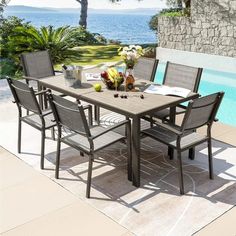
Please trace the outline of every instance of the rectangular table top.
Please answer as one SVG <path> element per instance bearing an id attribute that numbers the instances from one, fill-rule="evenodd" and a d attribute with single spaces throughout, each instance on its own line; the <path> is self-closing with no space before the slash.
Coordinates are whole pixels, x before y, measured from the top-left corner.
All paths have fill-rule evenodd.
<path id="1" fill-rule="evenodd" d="M 198 97 L 198 94 L 192 93 L 186 98 L 172 96 L 168 96 L 153 94 L 149 94 L 141 92 L 126 92 L 103 89 L 103 91 L 99 92 L 94 92 L 83 94 L 80 98 L 85 101 L 102 107 L 119 113 L 131 117 L 137 116 L 141 117 L 148 114 L 152 114 L 153 112 L 177 105 L 181 103 Z M 127 98 L 121 98 L 121 95 L 127 95 Z M 119 97 L 114 97 L 114 94 L 117 94 L 118 92 Z M 144 96 L 143 100 L 139 95 L 143 95 Z"/>
<path id="2" fill-rule="evenodd" d="M 155 111 L 161 110 L 168 107 L 175 106 L 178 104 L 198 97 L 198 94 L 192 93 L 186 98 L 171 96 L 166 96 L 154 94 L 149 94 L 141 92 L 152 82 L 145 80 L 136 80 L 135 85 L 141 90 L 137 92 L 129 92 L 109 90 L 106 88 L 102 81 L 91 81 L 87 82 L 85 78 L 83 78 L 81 87 L 70 87 L 65 84 L 64 77 L 63 75 L 59 75 L 45 78 L 40 80 L 40 83 L 47 88 L 50 88 L 54 90 L 88 102 L 119 113 L 131 117 L 137 116 L 141 116 L 152 113 Z M 96 92 L 93 87 L 93 83 L 98 83 L 102 85 L 102 92 Z M 120 95 L 126 95 L 128 98 L 121 98 Z M 119 97 L 115 98 L 114 94 L 118 93 Z M 141 93 L 144 97 L 142 100 L 140 97 Z"/>

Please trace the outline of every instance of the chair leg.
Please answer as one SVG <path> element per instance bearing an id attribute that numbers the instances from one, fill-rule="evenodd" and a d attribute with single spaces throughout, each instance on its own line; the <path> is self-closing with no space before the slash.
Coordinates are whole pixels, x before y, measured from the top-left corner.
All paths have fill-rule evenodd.
<path id="1" fill-rule="evenodd" d="M 61 142 L 61 132 L 60 128 L 58 128 L 58 132 L 57 145 L 56 161 L 56 164 L 55 177 L 57 180 L 59 177 L 59 172 L 60 162 L 60 158 Z"/>
<path id="2" fill-rule="evenodd" d="M 184 193 L 184 189 L 183 176 L 182 161 L 181 155 L 181 151 L 177 150 L 178 167 L 178 174 L 179 182 L 180 194 L 183 195 Z"/>
<path id="3" fill-rule="evenodd" d="M 213 169 L 213 165 L 212 152 L 212 147 L 211 138 L 209 138 L 208 143 L 208 153 L 209 167 L 209 177 L 210 179 L 214 179 Z"/>
<path id="4" fill-rule="evenodd" d="M 41 132 L 41 155 L 40 168 L 43 169 L 44 169 L 44 159 L 45 145 L 45 129 L 43 128 Z"/>
<path id="5" fill-rule="evenodd" d="M 89 198 L 90 198 L 91 183 L 92 175 L 92 169 L 94 157 L 93 154 L 90 154 L 89 157 L 89 162 L 88 171 L 87 182 L 86 197 Z"/>
<path id="6" fill-rule="evenodd" d="M 22 124 L 20 117 L 19 116 L 18 123 L 18 153 L 21 153 L 21 138 Z"/>
<path id="7" fill-rule="evenodd" d="M 189 158 L 190 160 L 194 160 L 195 158 L 195 148 L 190 148 L 189 151 Z"/>

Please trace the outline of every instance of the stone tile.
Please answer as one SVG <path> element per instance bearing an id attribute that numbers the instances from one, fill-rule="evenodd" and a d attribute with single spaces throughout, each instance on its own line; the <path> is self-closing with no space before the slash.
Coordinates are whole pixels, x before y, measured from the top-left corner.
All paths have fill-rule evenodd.
<path id="1" fill-rule="evenodd" d="M 36 172 L 31 168 L 30 168 L 21 160 L 9 153 L 3 149 L 4 153 L 2 151 L 1 155 L 3 156 L 3 160 L 1 157 L 0 166 L 0 190 L 6 188 L 19 184 L 20 184 L 27 180 L 31 180 L 29 179 L 36 176 L 40 176 L 40 174 Z"/>
<path id="2" fill-rule="evenodd" d="M 0 233 L 1 233 L 26 223 L 36 218 L 41 216 L 54 210 L 59 209 L 73 203 L 77 200 L 75 196 L 66 191 L 62 188 L 54 183 L 53 181 L 49 181 L 47 177 L 41 176 L 35 176 L 21 184 L 17 185 L 13 187 L 2 189 L 0 192 Z"/>
<path id="3" fill-rule="evenodd" d="M 231 128 L 233 129 L 223 134 L 218 136 L 218 140 L 220 140 L 226 143 L 236 146 L 236 127 L 235 129 Z"/>
<path id="4" fill-rule="evenodd" d="M 52 235 L 63 236 L 68 235 L 73 236 L 84 235 L 88 235 L 119 236 L 131 236 L 132 234 L 128 232 L 128 230 L 119 225 L 112 220 L 85 203 L 79 200 L 77 202 L 71 205 L 58 210 L 48 214 L 14 229 L 7 232 L 2 235 L 7 236 L 16 236 L 35 235 L 33 236 Z"/>
<path id="5" fill-rule="evenodd" d="M 13 158 L 11 153 L 7 152 L 5 149 L 0 146 L 0 161 L 8 159 L 12 159 Z"/>
<path id="6" fill-rule="evenodd" d="M 236 207 L 233 208 L 211 223 L 195 234 L 193 235 L 196 236 L 208 236 L 210 235 L 219 236 L 223 235 L 234 236 L 236 235 L 235 223 L 236 215 Z"/>

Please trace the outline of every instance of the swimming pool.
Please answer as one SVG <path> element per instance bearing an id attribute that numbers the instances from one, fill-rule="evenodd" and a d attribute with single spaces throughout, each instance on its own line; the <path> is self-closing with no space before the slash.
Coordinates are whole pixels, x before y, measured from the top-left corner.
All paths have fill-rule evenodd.
<path id="1" fill-rule="evenodd" d="M 204 69 L 202 75 L 199 89 L 199 93 L 202 95 L 207 95 L 216 92 L 220 91 L 224 91 L 225 93 L 222 103 L 218 112 L 217 117 L 219 121 L 226 124 L 231 125 L 236 127 L 236 73 L 230 73 L 218 71 L 216 71 L 208 69 Z M 157 72 L 155 78 L 155 82 L 158 83 L 162 83 L 166 64 L 161 62 L 158 66 Z"/>

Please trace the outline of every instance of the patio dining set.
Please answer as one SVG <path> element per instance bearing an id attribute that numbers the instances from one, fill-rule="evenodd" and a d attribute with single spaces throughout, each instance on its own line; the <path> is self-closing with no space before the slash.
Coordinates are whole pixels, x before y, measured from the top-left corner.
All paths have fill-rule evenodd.
<path id="1" fill-rule="evenodd" d="M 198 91 L 203 69 L 170 62 L 167 62 L 164 76 L 163 85 L 188 89 L 191 91 L 187 97 L 144 93 L 148 86 L 156 83 L 154 82 L 159 60 L 141 57 L 134 68 L 135 85 L 138 89 L 134 92 L 119 91 L 109 90 L 102 81 L 87 81 L 83 78 L 81 86 L 66 86 L 64 75 L 55 71 L 48 50 L 21 54 L 21 59 L 26 83 L 18 80 L 7 78 L 10 88 L 19 112 L 18 123 L 18 152 L 21 152 L 22 121 L 41 131 L 41 151 L 40 168 L 44 168 L 46 130 L 51 130 L 53 139 L 57 140 L 55 178 L 59 178 L 61 147 L 61 142 L 78 150 L 78 155 L 88 155 L 88 171 L 86 197 L 90 198 L 90 193 L 92 178 L 93 163 L 96 158 L 94 154 L 100 150 L 117 142 L 123 142 L 127 147 L 127 178 L 135 187 L 140 187 L 141 178 L 140 161 L 142 157 L 140 153 L 142 138 L 149 137 L 168 146 L 168 154 L 171 160 L 177 154 L 179 185 L 180 194 L 184 194 L 184 182 L 182 164 L 182 152 L 188 150 L 190 159 L 194 160 L 195 146 L 207 142 L 208 147 L 209 177 L 213 180 L 213 168 L 211 136 L 211 129 L 224 94 L 223 92 L 219 92 L 205 96 L 201 96 Z M 125 119 L 107 128 L 102 126 L 100 119 L 100 112 L 101 108 L 123 115 Z M 93 85 L 100 82 L 103 91 L 98 92 L 94 90 Z M 94 67 L 87 70 L 91 73 L 100 73 L 102 68 Z M 207 127 L 205 135 L 200 134 L 197 129 L 203 126 Z M 144 119 L 150 125 L 146 128 L 141 130 L 141 124 Z M 181 115 L 181 122 L 177 126 L 176 115 Z M 117 132 L 117 128 L 125 128 L 123 133 Z M 36 87 L 32 86 L 32 81 L 37 83 Z M 120 97 L 125 93 L 126 99 Z M 119 96 L 114 96 L 117 92 Z"/>

